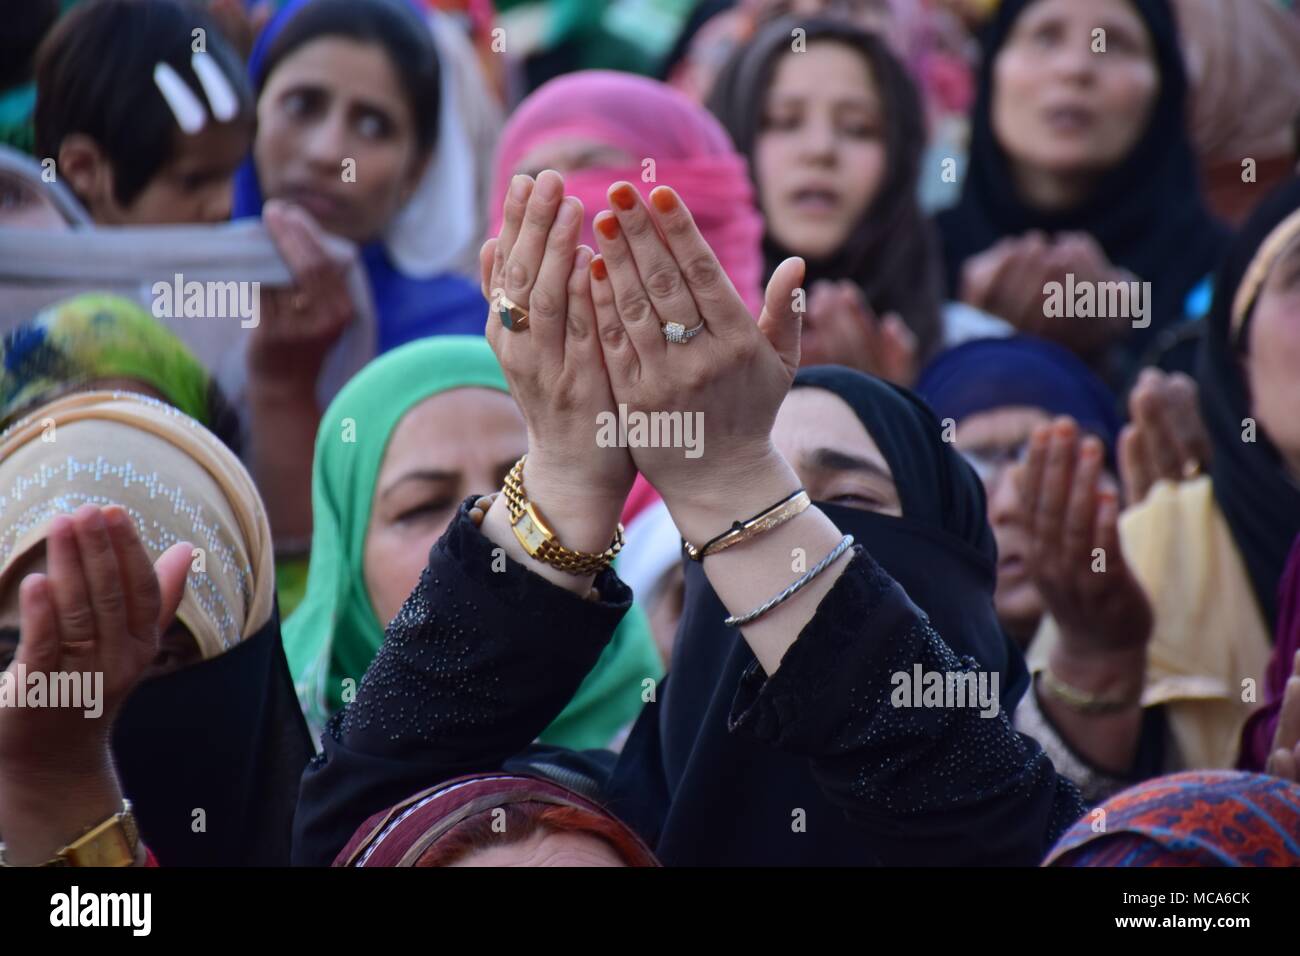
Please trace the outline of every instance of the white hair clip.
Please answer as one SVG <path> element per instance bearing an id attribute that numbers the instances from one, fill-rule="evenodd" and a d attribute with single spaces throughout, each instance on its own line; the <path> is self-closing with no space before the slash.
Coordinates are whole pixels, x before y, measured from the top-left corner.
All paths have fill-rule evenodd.
<path id="1" fill-rule="evenodd" d="M 155 65 L 153 73 L 154 82 L 167 103 L 177 123 L 186 134 L 193 135 L 202 130 L 207 121 L 206 111 L 196 95 L 167 62 L 160 62 Z"/>
<path id="2" fill-rule="evenodd" d="M 238 113 L 238 99 L 230 82 L 219 66 L 212 58 L 210 54 L 205 52 L 197 52 L 192 55 L 191 64 L 208 101 L 212 114 L 218 122 L 230 122 Z"/>

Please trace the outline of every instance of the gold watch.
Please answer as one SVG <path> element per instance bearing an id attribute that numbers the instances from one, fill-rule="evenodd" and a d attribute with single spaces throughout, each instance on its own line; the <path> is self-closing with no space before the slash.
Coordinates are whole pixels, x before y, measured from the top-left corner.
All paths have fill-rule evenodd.
<path id="1" fill-rule="evenodd" d="M 576 575 L 599 573 L 607 568 L 624 545 L 624 527 L 618 523 L 614 539 L 609 547 L 600 553 L 580 552 L 569 549 L 560 544 L 556 536 L 544 520 L 535 505 L 528 499 L 523 483 L 523 470 L 526 459 L 526 454 L 513 467 L 506 478 L 503 490 L 512 527 L 519 542 L 530 556 L 562 571 Z"/>
<path id="2" fill-rule="evenodd" d="M 91 829 L 59 851 L 52 859 L 38 865 L 42 867 L 128 867 L 136 864 L 140 845 L 139 833 L 130 801 L 124 799 L 121 811 Z M 11 867 L 4 855 L 4 847 L 0 844 L 0 867 Z"/>

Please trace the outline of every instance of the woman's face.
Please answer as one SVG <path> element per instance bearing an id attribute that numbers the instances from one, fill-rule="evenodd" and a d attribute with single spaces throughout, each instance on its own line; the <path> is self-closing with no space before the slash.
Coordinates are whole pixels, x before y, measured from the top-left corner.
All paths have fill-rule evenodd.
<path id="1" fill-rule="evenodd" d="M 780 407 L 772 434 L 774 444 L 795 469 L 810 497 L 815 500 L 898 517 L 902 515 L 901 501 L 889 467 L 878 447 L 850 406 L 837 395 L 820 388 L 802 387 L 792 390 Z"/>
<path id="2" fill-rule="evenodd" d="M 1018 17 L 1007 41 L 997 55 L 993 70 L 992 126 L 996 137 L 1014 165 L 1035 173 L 1056 176 L 1091 176 L 1118 165 L 1133 149 L 1146 128 L 1159 91 L 1160 79 L 1150 36 L 1140 16 L 1126 0 L 1038 0 Z M 1105 30 L 1105 52 L 1094 52 L 1094 30 Z"/>
<path id="3" fill-rule="evenodd" d="M 639 166 L 642 158 L 633 156 L 625 150 L 593 139 L 578 137 L 567 137 L 543 142 L 530 149 L 516 164 L 512 173 L 529 175 L 534 178 L 544 170 L 552 169 L 564 176 L 588 168 L 608 168 L 613 169 Z"/>
<path id="4" fill-rule="evenodd" d="M 787 52 L 778 63 L 764 103 L 761 125 L 755 147 L 755 175 L 770 238 L 792 253 L 819 260 L 830 256 L 844 244 L 873 201 L 884 178 L 887 161 L 883 109 L 869 65 L 857 51 L 836 41 L 813 42 L 804 52 Z"/>
<path id="5" fill-rule="evenodd" d="M 1297 237 L 1279 256 L 1263 285 L 1250 323 L 1248 353 L 1245 358 L 1246 373 L 1252 398 L 1252 412 L 1259 425 L 1277 447 L 1288 466 L 1294 480 L 1300 483 L 1300 237 Z"/>
<path id="6" fill-rule="evenodd" d="M 996 610 L 1003 627 L 1023 648 L 1036 631 L 1044 610 L 1043 600 L 1029 573 L 1028 556 L 1028 528 L 1015 483 L 1013 466 L 1020 458 L 1035 428 L 1052 420 L 1051 415 L 1042 409 L 1030 407 L 1002 407 L 969 415 L 958 424 L 955 437 L 956 448 L 970 461 L 984 483 L 987 501 L 988 519 L 996 540 L 998 559 L 995 599 Z"/>
<path id="7" fill-rule="evenodd" d="M 490 389 L 462 388 L 442 393 L 417 404 L 403 417 L 389 440 L 376 484 L 364 549 L 364 575 L 372 606 L 381 625 L 392 620 L 417 584 L 428 561 L 429 550 L 448 526 L 461 502 L 471 494 L 487 494 L 500 489 L 506 474 L 527 449 L 527 431 L 522 416 L 510 395 Z"/>
<path id="8" fill-rule="evenodd" d="M 395 71 L 382 46 L 336 37 L 326 37 L 306 43 L 280 61 L 268 78 L 258 103 L 258 130 L 253 153 L 264 198 L 289 200 L 307 209 L 327 231 L 363 244 L 379 237 L 418 185 L 428 155 L 419 151 L 414 117 Z"/>

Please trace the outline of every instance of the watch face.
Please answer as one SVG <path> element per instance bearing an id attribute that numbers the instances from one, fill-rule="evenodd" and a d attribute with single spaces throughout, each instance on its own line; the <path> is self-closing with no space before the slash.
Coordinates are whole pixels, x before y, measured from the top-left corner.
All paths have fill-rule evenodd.
<path id="1" fill-rule="evenodd" d="M 526 511 L 513 526 L 516 534 L 521 543 L 530 555 L 534 555 L 546 540 L 546 534 Z"/>

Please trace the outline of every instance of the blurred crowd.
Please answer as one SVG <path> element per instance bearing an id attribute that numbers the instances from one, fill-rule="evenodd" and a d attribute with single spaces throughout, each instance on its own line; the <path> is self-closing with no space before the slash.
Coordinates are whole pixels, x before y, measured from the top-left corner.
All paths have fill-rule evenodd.
<path id="1" fill-rule="evenodd" d="M 1300 865 L 1300 12 L 1283 0 L 30 0 L 6 5 L 0 43 L 0 669 L 0 863 L 107 861 L 127 865 L 966 865 L 1145 866 Z"/>

